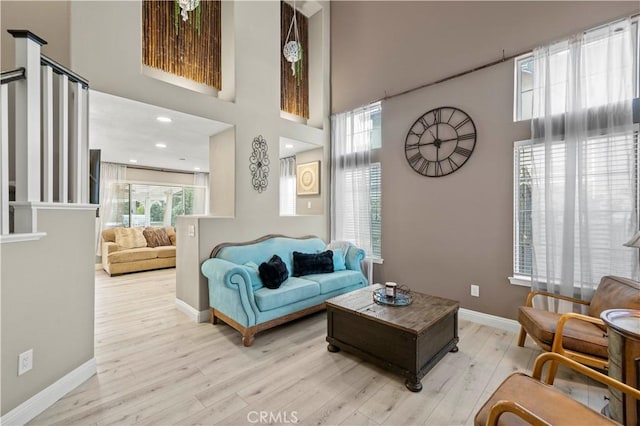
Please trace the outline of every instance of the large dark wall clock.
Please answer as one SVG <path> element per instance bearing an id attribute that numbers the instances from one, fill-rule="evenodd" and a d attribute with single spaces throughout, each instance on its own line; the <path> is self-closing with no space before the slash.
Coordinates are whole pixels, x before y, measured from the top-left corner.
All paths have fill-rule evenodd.
<path id="1" fill-rule="evenodd" d="M 427 112 L 417 119 L 408 131 L 405 142 L 405 155 L 410 166 L 419 174 L 430 177 L 440 177 L 448 175 L 454 172 L 464 165 L 470 157 L 474 150 L 476 141 L 476 129 L 473 120 L 462 110 L 452 107 L 440 107 Z"/>

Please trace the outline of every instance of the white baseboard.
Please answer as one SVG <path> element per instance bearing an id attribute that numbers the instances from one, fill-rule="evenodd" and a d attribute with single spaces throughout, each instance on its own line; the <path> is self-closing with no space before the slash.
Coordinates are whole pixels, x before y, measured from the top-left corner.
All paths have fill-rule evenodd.
<path id="1" fill-rule="evenodd" d="M 462 308 L 459 308 L 459 318 L 465 320 L 516 333 L 518 333 L 520 329 L 520 324 L 514 320 L 492 315 Z"/>
<path id="2" fill-rule="evenodd" d="M 206 322 L 210 320 L 210 310 L 199 311 L 194 308 L 190 305 L 180 299 L 176 298 L 175 301 L 176 308 L 181 312 L 188 316 L 191 320 L 197 323 Z"/>
<path id="3" fill-rule="evenodd" d="M 10 426 L 26 424 L 52 405 L 65 395 L 96 374 L 97 370 L 95 358 L 92 358 L 32 397 L 4 415 L 0 420 L 0 424 Z"/>

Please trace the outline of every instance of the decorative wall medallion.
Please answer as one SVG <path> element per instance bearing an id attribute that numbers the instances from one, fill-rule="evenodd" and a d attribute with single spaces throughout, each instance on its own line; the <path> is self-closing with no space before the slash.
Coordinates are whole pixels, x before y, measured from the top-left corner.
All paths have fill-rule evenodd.
<path id="1" fill-rule="evenodd" d="M 254 138 L 252 145 L 252 152 L 250 158 L 250 164 L 249 168 L 252 176 L 252 184 L 254 189 L 260 193 L 267 189 L 268 181 L 269 165 L 270 163 L 267 151 L 268 148 L 267 141 L 260 135 Z"/>
<path id="2" fill-rule="evenodd" d="M 476 140 L 476 130 L 473 120 L 462 110 L 452 107 L 440 107 L 427 112 L 415 121 L 407 134 L 405 142 L 405 154 L 408 162 L 412 169 L 423 176 L 434 177 L 440 177 L 448 175 L 454 172 L 464 165 L 474 151 Z"/>

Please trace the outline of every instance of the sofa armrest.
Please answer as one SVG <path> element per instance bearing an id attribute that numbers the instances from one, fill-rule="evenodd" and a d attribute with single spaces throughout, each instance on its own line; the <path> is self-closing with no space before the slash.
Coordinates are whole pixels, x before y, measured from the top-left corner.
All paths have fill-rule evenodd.
<path id="1" fill-rule="evenodd" d="M 361 263 L 365 258 L 365 251 L 362 249 L 355 246 L 351 245 L 348 250 L 345 257 L 345 261 L 347 269 L 353 270 L 357 271 L 362 272 Z"/>
<path id="2" fill-rule="evenodd" d="M 101 252 L 102 264 L 104 266 L 108 265 L 108 255 L 111 253 L 118 251 L 118 245 L 114 242 L 108 242 L 102 241 L 102 248 Z"/>
<path id="3" fill-rule="evenodd" d="M 247 318 L 234 318 L 244 325 L 251 326 L 256 324 L 256 314 L 258 310 L 255 302 L 251 280 L 247 267 L 230 262 L 222 259 L 211 258 L 204 261 L 201 267 L 202 273 L 208 278 L 210 306 L 234 317 L 234 313 L 241 313 Z"/>

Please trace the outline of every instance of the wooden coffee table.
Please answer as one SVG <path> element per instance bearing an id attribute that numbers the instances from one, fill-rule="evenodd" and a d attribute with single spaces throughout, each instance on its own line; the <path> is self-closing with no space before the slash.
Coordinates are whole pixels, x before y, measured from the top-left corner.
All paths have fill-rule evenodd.
<path id="1" fill-rule="evenodd" d="M 458 323 L 457 318 L 459 302 L 416 292 L 411 293 L 413 300 L 412 305 L 400 307 L 376 304 L 373 300 L 373 291 L 384 287 L 378 284 L 338 296 L 326 301 L 327 313 L 327 339 L 329 352 L 336 352 L 342 349 L 389 370 L 406 378 L 405 385 L 410 391 L 419 392 L 422 388 L 421 379 L 449 352 L 457 352 L 458 334 Z"/>

